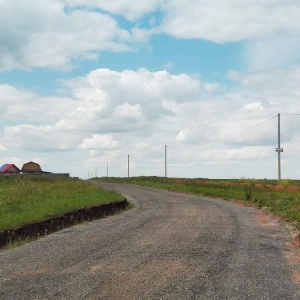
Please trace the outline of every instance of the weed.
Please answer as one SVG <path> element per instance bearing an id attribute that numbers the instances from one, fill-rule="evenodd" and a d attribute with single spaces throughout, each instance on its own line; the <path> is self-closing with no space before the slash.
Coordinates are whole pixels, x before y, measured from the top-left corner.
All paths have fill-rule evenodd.
<path id="1" fill-rule="evenodd" d="M 39 238 L 37 237 L 35 238 L 28 238 L 22 239 L 12 242 L 11 241 L 7 243 L 6 247 L 4 247 L 8 250 L 14 249 L 21 246 L 32 242 L 37 240 Z"/>
<path id="2" fill-rule="evenodd" d="M 285 187 L 289 187 L 290 185 L 290 181 L 288 180 L 282 180 L 280 183 L 281 185 Z"/>
<path id="3" fill-rule="evenodd" d="M 250 186 L 246 186 L 245 189 L 245 199 L 248 201 L 252 199 L 252 187 Z"/>

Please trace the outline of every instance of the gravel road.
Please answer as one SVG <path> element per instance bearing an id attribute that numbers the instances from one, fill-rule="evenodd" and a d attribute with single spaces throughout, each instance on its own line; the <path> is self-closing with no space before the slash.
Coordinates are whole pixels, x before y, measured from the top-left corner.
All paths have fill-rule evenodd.
<path id="1" fill-rule="evenodd" d="M 143 299 L 214 299 L 218 300 L 227 299 L 279 300 L 300 299 L 297 284 L 292 281 L 291 267 L 283 257 L 290 250 L 286 243 L 291 239 L 286 228 L 275 221 L 263 224 L 258 220 L 259 209 L 239 206 L 229 202 L 129 185 L 97 183 L 119 191 L 136 204 L 136 208 L 118 215 L 68 228 L 13 250 L 0 251 L 0 299 L 10 300 L 27 299 L 118 299 L 126 300 Z"/>

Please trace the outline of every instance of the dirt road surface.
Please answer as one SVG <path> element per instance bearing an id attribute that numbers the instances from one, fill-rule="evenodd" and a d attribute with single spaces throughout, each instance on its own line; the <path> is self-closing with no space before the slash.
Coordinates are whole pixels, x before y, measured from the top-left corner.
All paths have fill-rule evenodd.
<path id="1" fill-rule="evenodd" d="M 263 224 L 259 221 L 259 209 L 239 206 L 229 202 L 129 185 L 97 183 L 119 191 L 136 204 L 136 208 L 118 215 L 72 227 L 50 235 L 32 243 L 15 249 L 0 251 L 0 299 L 10 300 L 27 299 L 118 299 L 126 300 L 157 299 L 217 299 L 240 300 L 244 299 L 263 300 L 279 300 L 300 299 L 297 283 L 292 279 L 293 275 L 291 266 L 284 257 L 291 250 L 288 244 L 290 237 L 288 230 L 277 222 L 269 220 Z"/>

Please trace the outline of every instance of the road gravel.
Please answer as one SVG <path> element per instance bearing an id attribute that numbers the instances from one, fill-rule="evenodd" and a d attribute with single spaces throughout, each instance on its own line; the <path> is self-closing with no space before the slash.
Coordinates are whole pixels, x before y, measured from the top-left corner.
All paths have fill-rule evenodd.
<path id="1" fill-rule="evenodd" d="M 262 225 L 257 216 L 258 212 L 257 208 L 243 207 L 226 201 L 153 189 L 131 185 L 97 182 L 96 184 L 119 191 L 135 204 L 135 208 L 124 213 L 65 229 L 13 250 L 0 251 L 0 299 L 8 300 L 29 299 L 118 299 L 126 300 L 157 299 L 193 299 L 240 300 L 244 299 L 263 300 L 279 300 L 300 299 L 298 286 L 292 279 L 292 268 L 283 257 L 291 250 L 288 245 L 290 238 L 289 231 L 278 222 Z"/>

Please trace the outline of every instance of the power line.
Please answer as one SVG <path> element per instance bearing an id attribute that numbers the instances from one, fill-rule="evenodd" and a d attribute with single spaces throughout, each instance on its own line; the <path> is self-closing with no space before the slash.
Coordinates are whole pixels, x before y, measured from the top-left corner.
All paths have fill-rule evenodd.
<path id="1" fill-rule="evenodd" d="M 279 114 L 282 116 L 300 116 L 300 112 L 299 114 Z"/>
<path id="2" fill-rule="evenodd" d="M 195 145 L 185 146 L 180 147 L 172 146 L 172 148 L 182 149 L 185 148 L 189 148 L 201 146 L 210 144 L 225 140 L 226 139 L 227 139 L 245 132 L 250 130 L 263 124 L 277 117 L 277 115 L 274 116 L 264 121 L 246 129 L 228 136 L 226 136 L 226 137 L 211 141 Z"/>
<path id="3" fill-rule="evenodd" d="M 143 155 L 143 157 L 147 157 L 157 153 L 164 149 L 165 146 L 162 147 L 155 151 L 153 151 L 145 155 Z"/>

